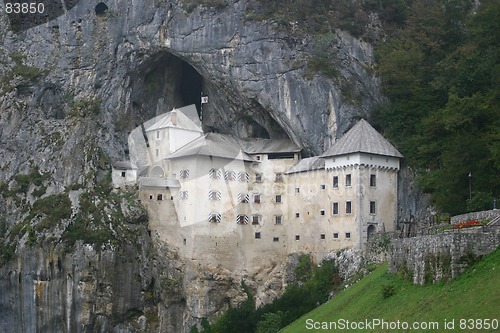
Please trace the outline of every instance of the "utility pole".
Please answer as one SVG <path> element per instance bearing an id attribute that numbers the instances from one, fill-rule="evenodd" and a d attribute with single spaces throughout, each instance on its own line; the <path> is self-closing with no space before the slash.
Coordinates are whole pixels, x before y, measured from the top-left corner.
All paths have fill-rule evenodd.
<path id="1" fill-rule="evenodd" d="M 469 200 L 471 200 L 471 183 L 472 175 L 470 171 L 468 175 L 469 181 Z"/>
<path id="2" fill-rule="evenodd" d="M 208 102 L 208 96 L 201 92 L 201 96 L 200 113 L 200 121 L 204 120 L 203 119 L 203 104 L 207 104 Z"/>

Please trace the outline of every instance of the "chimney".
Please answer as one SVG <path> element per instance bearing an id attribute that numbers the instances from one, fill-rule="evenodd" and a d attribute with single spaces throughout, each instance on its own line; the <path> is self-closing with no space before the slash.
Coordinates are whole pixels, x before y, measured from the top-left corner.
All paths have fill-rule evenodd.
<path id="1" fill-rule="evenodd" d="M 177 112 L 176 110 L 172 110 L 171 113 L 171 121 L 174 126 L 177 126 Z"/>

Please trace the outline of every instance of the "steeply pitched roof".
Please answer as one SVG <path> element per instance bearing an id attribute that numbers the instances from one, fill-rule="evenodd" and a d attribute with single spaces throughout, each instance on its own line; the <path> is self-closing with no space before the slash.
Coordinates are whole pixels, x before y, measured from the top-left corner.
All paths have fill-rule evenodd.
<path id="1" fill-rule="evenodd" d="M 325 163 L 324 159 L 318 156 L 313 156 L 315 157 L 305 158 L 301 160 L 287 171 L 286 174 L 289 174 L 310 171 L 324 169 L 325 165 Z"/>
<path id="2" fill-rule="evenodd" d="M 212 156 L 231 159 L 235 159 L 249 161 L 254 161 L 249 156 L 242 151 L 237 141 L 232 136 L 216 133 L 208 133 L 203 136 L 192 141 L 179 149 L 168 157 L 168 159 L 172 159 L 186 156 L 199 155 Z"/>
<path id="3" fill-rule="evenodd" d="M 185 115 L 191 120 L 198 126 L 201 126 L 201 122 L 199 118 L 198 112 L 195 105 L 193 104 L 187 106 L 177 109 L 177 110 L 181 112 Z"/>
<path id="4" fill-rule="evenodd" d="M 238 142 L 245 153 L 249 154 L 274 153 L 300 152 L 302 149 L 297 146 L 291 141 L 287 139 L 271 139 L 253 138 L 249 140 L 239 139 L 238 138 Z"/>
<path id="5" fill-rule="evenodd" d="M 148 128 L 146 128 L 146 132 L 147 132 L 169 127 L 174 128 L 180 128 L 200 132 L 203 130 L 197 125 L 187 116 L 184 113 L 177 110 L 172 110 L 171 112 L 167 112 L 166 114 L 162 116 Z M 172 112 L 175 111 L 177 115 L 176 126 L 172 122 Z"/>
<path id="6" fill-rule="evenodd" d="M 321 156 L 323 157 L 343 155 L 347 154 L 360 152 L 401 158 L 404 156 L 379 133 L 365 120 L 363 118 L 337 141 Z"/>
<path id="7" fill-rule="evenodd" d="M 117 170 L 134 170 L 138 168 L 134 166 L 133 166 L 129 159 L 126 161 L 114 161 L 116 162 L 112 163 L 112 167 Z"/>

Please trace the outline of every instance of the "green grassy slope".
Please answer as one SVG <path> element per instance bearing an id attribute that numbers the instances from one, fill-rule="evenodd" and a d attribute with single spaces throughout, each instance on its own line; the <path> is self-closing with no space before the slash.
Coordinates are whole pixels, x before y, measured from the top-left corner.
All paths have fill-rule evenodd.
<path id="1" fill-rule="evenodd" d="M 387 264 L 383 264 L 356 284 L 340 293 L 332 300 L 310 312 L 281 331 L 283 333 L 322 332 L 401 332 L 405 331 L 422 332 L 500 332 L 500 248 L 471 267 L 463 274 L 454 280 L 443 283 L 421 286 L 414 285 L 391 274 L 387 273 Z M 384 320 L 386 325 L 355 330 L 328 327 L 324 329 L 319 326 L 314 327 L 311 320 L 318 322 L 336 322 L 340 324 L 342 320 L 348 320 L 355 323 L 367 320 L 372 324 L 372 319 Z M 398 320 L 402 322 L 407 322 L 411 328 L 414 322 L 437 322 L 440 328 L 432 329 L 392 329 L 386 323 L 393 322 L 395 326 Z M 479 322 L 461 322 L 460 319 L 483 319 L 482 324 L 486 323 L 485 319 L 494 324 L 497 329 L 479 329 Z M 445 321 L 449 323 L 454 319 L 454 329 L 445 329 Z M 390 289 L 394 290 L 392 296 L 384 297 L 384 290 Z M 403 327 L 400 322 L 399 328 Z"/>

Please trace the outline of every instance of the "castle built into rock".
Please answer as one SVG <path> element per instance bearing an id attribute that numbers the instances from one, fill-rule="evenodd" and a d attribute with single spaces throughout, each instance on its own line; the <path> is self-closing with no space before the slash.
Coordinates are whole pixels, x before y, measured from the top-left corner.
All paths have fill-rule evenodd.
<path id="1" fill-rule="evenodd" d="M 300 252 L 305 252 L 319 255 L 343 248 L 363 249 L 372 233 L 396 230 L 397 202 L 397 176 L 402 155 L 365 120 L 361 119 L 347 132 L 320 156 L 302 158 L 301 149 L 289 140 L 279 139 L 241 139 L 218 133 L 204 133 L 194 105 L 169 112 L 149 121 L 132 132 L 129 138 L 130 161 L 114 163 L 112 175 L 115 187 L 139 185 L 141 200 L 149 210 L 151 228 L 159 237 L 178 250 L 182 256 L 193 260 L 200 259 L 234 268 L 250 262 L 258 266 L 260 261 Z"/>

